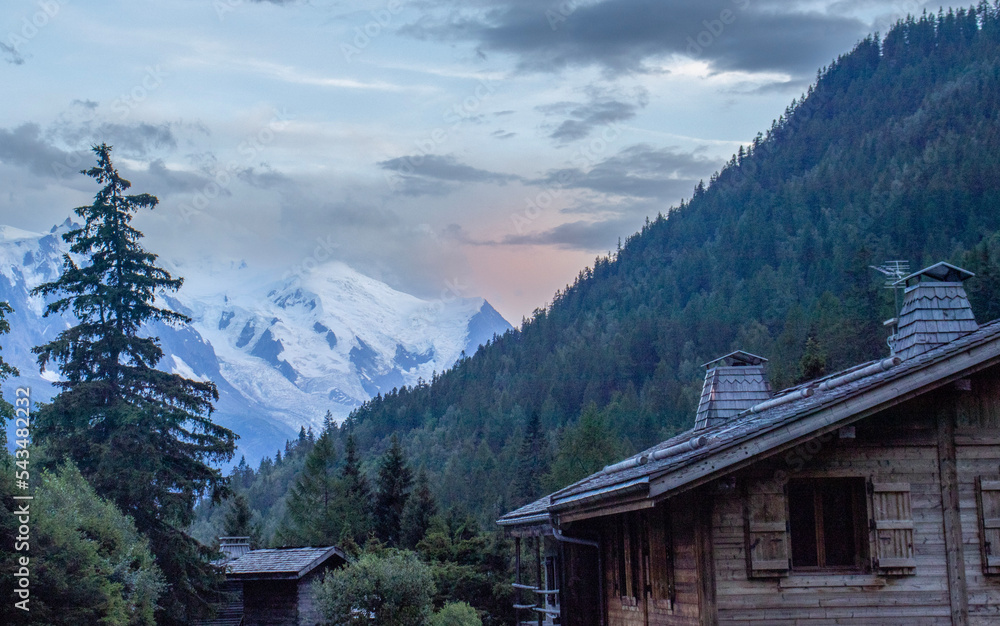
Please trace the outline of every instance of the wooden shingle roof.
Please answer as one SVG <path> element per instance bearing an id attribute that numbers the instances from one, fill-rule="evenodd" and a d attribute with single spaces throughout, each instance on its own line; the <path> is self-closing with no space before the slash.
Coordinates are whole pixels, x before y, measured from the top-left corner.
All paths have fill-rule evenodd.
<path id="1" fill-rule="evenodd" d="M 332 559 L 336 559 L 339 564 L 347 561 L 346 555 L 336 546 L 328 547 L 308 547 L 252 550 L 228 563 L 226 567 L 227 577 L 242 580 L 265 579 L 299 579 Z"/>
<path id="2" fill-rule="evenodd" d="M 894 403 L 945 384 L 956 378 L 1000 362 L 1000 321 L 995 321 L 942 346 L 934 348 L 904 361 L 885 360 L 866 363 L 784 391 L 774 398 L 790 397 L 789 401 L 758 412 L 745 411 L 732 420 L 697 431 L 688 431 L 628 459 L 501 517 L 496 523 L 506 527 L 536 525 L 547 515 L 587 517 L 607 503 L 664 497 L 689 489 L 810 438 L 853 422 Z M 812 395 L 802 396 L 800 391 L 812 389 Z"/>

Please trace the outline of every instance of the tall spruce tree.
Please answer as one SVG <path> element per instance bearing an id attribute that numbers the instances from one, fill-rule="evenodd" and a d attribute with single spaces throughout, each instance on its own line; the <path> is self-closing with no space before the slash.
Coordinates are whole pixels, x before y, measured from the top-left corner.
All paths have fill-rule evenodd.
<path id="1" fill-rule="evenodd" d="M 512 487 L 514 503 L 518 506 L 528 503 L 541 495 L 542 478 L 549 470 L 545 433 L 542 430 L 540 417 L 538 412 L 534 411 L 528 421 L 522 444 L 517 458 L 516 471 Z"/>
<path id="2" fill-rule="evenodd" d="M 72 312 L 78 322 L 48 343 L 34 348 L 41 369 L 56 363 L 63 378 L 55 384 L 60 392 L 36 416 L 35 437 L 46 446 L 53 463 L 70 458 L 99 495 L 111 499 L 144 533 L 171 588 L 161 600 L 157 620 L 159 624 L 183 624 L 209 609 L 205 597 L 218 583 L 221 575 L 209 562 L 211 552 L 184 532 L 192 520 L 195 500 L 204 493 L 222 496 L 227 482 L 212 463 L 229 461 L 234 453 L 236 434 L 212 422 L 211 415 L 218 393 L 213 382 L 192 380 L 154 368 L 162 356 L 157 337 L 148 336 L 147 325 L 154 322 L 173 324 L 191 321 L 185 315 L 157 306 L 157 295 L 178 289 L 183 282 L 155 264 L 157 257 L 140 246 L 141 233 L 130 224 L 135 212 L 155 207 L 159 200 L 150 194 L 125 195 L 131 184 L 112 165 L 110 145 L 94 146 L 98 166 L 82 172 L 103 185 L 92 204 L 74 210 L 85 224 L 63 235 L 73 254 L 87 259 L 81 266 L 66 254 L 60 278 L 37 287 L 32 293 L 53 298 L 44 315 Z"/>
<path id="3" fill-rule="evenodd" d="M 389 448 L 380 461 L 377 478 L 374 508 L 375 529 L 379 539 L 393 546 L 399 543 L 402 513 L 407 501 L 412 483 L 412 472 L 408 465 L 398 437 L 393 433 Z"/>
<path id="4" fill-rule="evenodd" d="M 257 549 L 261 547 L 262 528 L 259 522 L 254 520 L 254 514 L 249 504 L 249 500 L 244 493 L 236 493 L 229 500 L 229 504 L 223 522 L 223 536 L 232 537 L 249 537 L 250 549 Z"/>
<path id="5" fill-rule="evenodd" d="M 420 467 L 412 492 L 408 497 L 401 516 L 400 543 L 403 548 L 414 549 L 426 533 L 431 524 L 431 520 L 437 512 L 437 504 L 431 491 L 428 477 L 425 467 Z"/>
<path id="6" fill-rule="evenodd" d="M 332 431 L 325 429 L 306 458 L 304 467 L 290 490 L 287 506 L 286 517 L 278 533 L 279 542 L 288 545 L 332 545 L 339 540 L 343 526 L 343 512 L 346 508 L 342 486 L 337 466 L 337 454 Z"/>

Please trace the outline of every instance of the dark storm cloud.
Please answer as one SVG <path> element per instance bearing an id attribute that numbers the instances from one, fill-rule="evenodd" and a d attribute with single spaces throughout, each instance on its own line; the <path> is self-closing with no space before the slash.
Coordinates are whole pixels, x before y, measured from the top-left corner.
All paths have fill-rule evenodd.
<path id="1" fill-rule="evenodd" d="M 531 182 L 543 186 L 556 186 L 569 189 L 585 189 L 603 194 L 641 198 L 656 198 L 671 201 L 690 191 L 696 181 L 707 176 L 719 166 L 717 162 L 697 152 L 684 152 L 672 147 L 659 148 L 644 144 L 637 144 L 624 149 L 617 154 L 602 161 L 585 171 L 578 168 L 567 168 L 551 171 L 542 179 Z"/>
<path id="2" fill-rule="evenodd" d="M 462 163 L 450 155 L 409 155 L 377 163 L 383 169 L 397 174 L 397 180 L 390 185 L 399 188 L 394 191 L 410 196 L 429 195 L 444 195 L 458 189 L 457 183 L 490 183 L 503 185 L 508 183 L 522 180 L 520 176 L 493 172 L 473 167 Z"/>
<path id="3" fill-rule="evenodd" d="M 649 61 L 676 53 L 709 61 L 715 70 L 782 71 L 798 75 L 812 73 L 865 34 L 869 28 L 859 20 L 838 15 L 799 11 L 792 3 L 787 8 L 774 5 L 763 8 L 752 0 L 679 0 L 671 3 L 660 0 L 610 0 L 584 5 L 568 0 L 541 3 L 512 0 L 502 3 L 489 3 L 480 11 L 444 11 L 435 19 L 425 19 L 403 30 L 413 36 L 471 41 L 484 51 L 514 54 L 522 70 L 557 71 L 570 67 L 599 66 L 610 74 L 650 71 Z"/>

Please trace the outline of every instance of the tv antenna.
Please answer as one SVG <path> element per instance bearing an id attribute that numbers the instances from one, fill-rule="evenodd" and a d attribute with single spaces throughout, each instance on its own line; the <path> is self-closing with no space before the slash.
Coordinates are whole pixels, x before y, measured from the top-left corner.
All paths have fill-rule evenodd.
<path id="1" fill-rule="evenodd" d="M 911 274 L 909 261 L 903 260 L 887 261 L 879 266 L 869 266 L 885 276 L 884 288 L 893 290 L 894 298 L 894 310 L 896 317 L 884 322 L 884 326 L 890 327 L 891 333 L 887 340 L 891 353 L 895 353 L 894 345 L 897 335 L 898 320 L 900 312 L 900 291 L 904 289 L 905 285 L 898 284 L 900 280 Z"/>

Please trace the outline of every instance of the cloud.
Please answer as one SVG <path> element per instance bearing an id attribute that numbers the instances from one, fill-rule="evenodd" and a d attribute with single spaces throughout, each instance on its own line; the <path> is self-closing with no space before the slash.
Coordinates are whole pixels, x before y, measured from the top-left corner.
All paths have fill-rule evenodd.
<path id="1" fill-rule="evenodd" d="M 605 0 L 584 4 L 580 2 L 547 2 L 543 4 L 521 0 L 487 3 L 478 10 L 460 9 L 469 3 L 447 0 L 439 4 L 442 10 L 402 30 L 410 36 L 473 42 L 481 51 L 512 54 L 523 71 L 553 72 L 575 67 L 596 66 L 610 74 L 658 72 L 655 62 L 676 54 L 706 60 L 714 70 L 775 71 L 797 75 L 810 74 L 867 33 L 868 26 L 859 19 L 797 8 L 795 4 L 762 6 L 750 0 L 680 0 L 668 3 L 657 0 Z"/>
<path id="2" fill-rule="evenodd" d="M 0 128 L 0 161 L 11 165 L 28 169 L 32 174 L 44 178 L 65 178 L 75 174 L 90 161 L 90 156 L 86 150 L 62 150 L 43 138 L 40 126 L 35 123 L 25 123 L 11 130 Z"/>
<path id="3" fill-rule="evenodd" d="M 401 184 L 400 194 L 413 196 L 426 195 L 444 195 L 453 191 L 462 183 L 490 183 L 503 185 L 523 180 L 520 176 L 494 172 L 473 167 L 462 163 L 450 155 L 409 155 L 380 162 L 376 164 L 383 169 L 397 174 L 397 183 Z"/>
<path id="4" fill-rule="evenodd" d="M 150 160 L 147 170 L 136 170 L 128 172 L 128 176 L 135 181 L 134 188 L 147 190 L 159 197 L 168 196 L 175 193 L 194 193 L 204 190 L 213 180 L 208 177 L 196 172 L 172 169 L 161 159 Z M 219 195 L 228 196 L 232 194 L 227 188 L 220 186 Z"/>
<path id="5" fill-rule="evenodd" d="M 500 243 L 507 245 L 547 245 L 566 249 L 592 251 L 608 251 L 614 249 L 619 238 L 630 235 L 636 228 L 635 218 L 622 216 L 600 221 L 578 221 L 561 224 L 551 229 L 538 233 L 507 235 Z"/>
<path id="6" fill-rule="evenodd" d="M 262 163 L 259 168 L 252 167 L 247 167 L 237 172 L 237 177 L 252 186 L 261 189 L 269 189 L 290 184 L 292 182 L 290 178 L 284 174 L 275 170 L 268 163 Z"/>
<path id="7" fill-rule="evenodd" d="M 563 120 L 548 136 L 563 144 L 587 138 L 593 129 L 633 118 L 643 108 L 648 104 L 648 92 L 644 89 L 637 90 L 633 98 L 634 102 L 627 102 L 613 97 L 592 88 L 587 91 L 591 97 L 588 103 L 560 102 L 536 107 L 537 111 L 547 115 L 568 115 L 571 119 Z"/>
<path id="8" fill-rule="evenodd" d="M 544 178 L 531 182 L 543 186 L 555 186 L 568 189 L 584 189 L 608 195 L 656 199 L 671 201 L 690 191 L 696 181 L 707 176 L 712 171 L 718 168 L 719 163 L 698 151 L 686 152 L 674 147 L 659 148 L 646 144 L 637 144 L 623 149 L 617 154 L 602 161 L 585 171 L 579 168 L 564 168 L 548 172 Z"/>
<path id="9" fill-rule="evenodd" d="M 24 57 L 20 54 L 16 48 L 0 41 L 0 51 L 7 62 L 16 65 L 20 65 L 24 64 Z"/>

